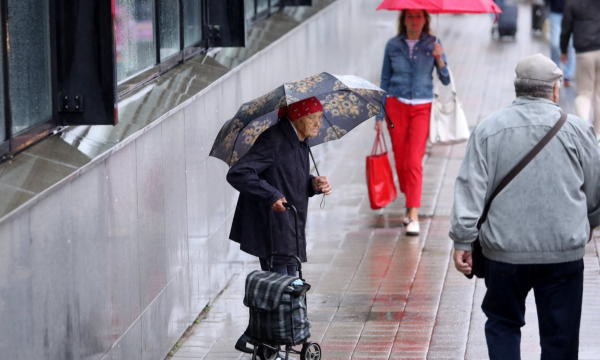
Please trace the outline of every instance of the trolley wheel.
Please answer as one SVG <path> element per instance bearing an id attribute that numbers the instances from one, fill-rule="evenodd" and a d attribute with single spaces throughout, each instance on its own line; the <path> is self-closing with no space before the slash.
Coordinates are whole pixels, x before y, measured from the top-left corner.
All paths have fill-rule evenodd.
<path id="1" fill-rule="evenodd" d="M 315 342 L 308 342 L 303 344 L 301 352 L 301 356 L 300 359 L 303 360 L 320 360 L 321 358 L 321 348 L 319 344 Z"/>
<path id="2" fill-rule="evenodd" d="M 278 352 L 277 348 L 273 349 L 263 345 L 259 345 L 258 348 L 258 354 L 260 359 L 263 360 L 276 360 L 278 357 L 279 352 Z"/>

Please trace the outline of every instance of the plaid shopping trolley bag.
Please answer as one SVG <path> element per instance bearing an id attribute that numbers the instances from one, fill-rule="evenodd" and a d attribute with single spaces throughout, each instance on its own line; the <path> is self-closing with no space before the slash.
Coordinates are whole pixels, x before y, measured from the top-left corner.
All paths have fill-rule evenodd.
<path id="1" fill-rule="evenodd" d="M 297 262 L 298 277 L 272 272 L 255 270 L 246 277 L 244 303 L 249 309 L 250 316 L 247 334 L 251 339 L 250 343 L 254 345 L 252 359 L 273 360 L 279 357 L 280 346 L 284 345 L 285 353 L 284 360 L 287 360 L 290 354 L 299 354 L 301 360 L 321 360 L 321 348 L 318 343 L 307 341 L 311 334 L 311 327 L 308 317 L 306 295 L 311 286 L 305 282 L 302 276 L 302 264 L 297 254 L 282 254 L 272 253 L 268 259 L 271 266 L 275 258 L 287 258 Z M 284 203 L 285 208 L 291 209 L 295 217 L 296 233 L 296 245 L 299 249 L 298 215 L 296 208 L 292 205 Z M 293 346 L 302 344 L 301 350 L 293 348 Z"/>
<path id="2" fill-rule="evenodd" d="M 276 273 L 256 270 L 249 274 L 246 280 L 244 303 L 250 310 L 249 335 L 256 340 L 267 342 L 276 345 L 296 345 L 301 343 L 309 337 L 311 328 L 307 315 L 306 300 L 306 292 L 310 289 L 310 285 L 295 277 Z"/>

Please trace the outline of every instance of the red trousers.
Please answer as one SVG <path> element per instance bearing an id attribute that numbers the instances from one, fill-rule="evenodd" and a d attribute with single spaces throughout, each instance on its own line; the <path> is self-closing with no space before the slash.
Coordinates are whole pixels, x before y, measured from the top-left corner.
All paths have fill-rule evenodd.
<path id="1" fill-rule="evenodd" d="M 406 198 L 406 207 L 411 208 L 419 208 L 421 205 L 421 201 L 423 177 L 423 169 L 422 162 L 425 151 L 429 131 L 429 127 L 431 108 L 431 103 L 420 105 L 408 105 L 401 102 L 397 99 L 389 96 L 386 100 L 386 111 L 392 120 L 395 127 L 393 129 L 388 126 L 390 134 L 394 156 L 396 169 L 399 181 L 401 192 L 405 194 Z"/>

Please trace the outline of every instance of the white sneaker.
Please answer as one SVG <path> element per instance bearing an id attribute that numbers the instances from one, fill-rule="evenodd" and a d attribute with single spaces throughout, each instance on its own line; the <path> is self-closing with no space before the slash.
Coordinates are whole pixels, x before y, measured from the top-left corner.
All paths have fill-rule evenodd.
<path id="1" fill-rule="evenodd" d="M 406 235 L 409 236 L 419 236 L 420 228 L 419 222 L 415 220 L 410 219 L 410 220 L 406 227 Z"/>

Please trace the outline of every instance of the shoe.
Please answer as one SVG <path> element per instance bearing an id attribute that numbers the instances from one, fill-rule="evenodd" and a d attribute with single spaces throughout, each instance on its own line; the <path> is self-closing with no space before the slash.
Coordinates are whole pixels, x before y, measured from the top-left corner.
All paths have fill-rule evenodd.
<path id="1" fill-rule="evenodd" d="M 242 334 L 235 344 L 235 349 L 242 352 L 251 354 L 253 353 L 253 349 L 248 347 L 247 344 L 250 340 L 250 337 L 245 334 Z"/>
<path id="2" fill-rule="evenodd" d="M 571 86 L 570 79 L 566 79 L 566 77 L 563 82 L 564 87 L 569 87 Z"/>
<path id="3" fill-rule="evenodd" d="M 420 229 L 419 222 L 416 220 L 410 219 L 410 221 L 406 227 L 406 235 L 409 236 L 419 236 Z"/>

